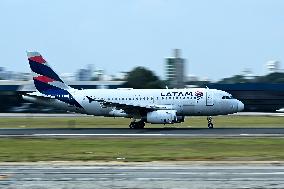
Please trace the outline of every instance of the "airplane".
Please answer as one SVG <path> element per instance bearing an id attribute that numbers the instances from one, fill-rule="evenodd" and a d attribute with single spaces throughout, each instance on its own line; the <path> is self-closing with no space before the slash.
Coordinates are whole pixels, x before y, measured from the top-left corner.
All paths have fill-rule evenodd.
<path id="1" fill-rule="evenodd" d="M 107 89 L 75 89 L 65 84 L 63 80 L 53 70 L 39 52 L 27 52 L 28 60 L 33 76 L 34 85 L 37 90 L 36 92 L 28 93 L 23 95 L 23 99 L 32 102 L 60 108 L 67 111 L 97 116 L 114 117 L 118 117 L 133 118 L 129 126 L 131 129 L 141 129 L 145 127 L 145 123 L 158 124 L 171 124 L 184 122 L 186 116 L 207 116 L 208 128 L 213 128 L 212 116 L 232 114 L 244 110 L 244 104 L 240 101 L 232 97 L 232 95 L 224 91 L 206 88 L 165 89 L 133 89 L 129 88 Z"/>

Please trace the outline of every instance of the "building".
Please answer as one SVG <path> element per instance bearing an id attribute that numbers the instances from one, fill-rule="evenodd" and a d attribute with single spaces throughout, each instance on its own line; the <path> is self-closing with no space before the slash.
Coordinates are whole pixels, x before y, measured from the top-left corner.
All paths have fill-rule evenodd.
<path id="1" fill-rule="evenodd" d="M 181 52 L 180 49 L 174 49 L 174 55 L 175 56 L 166 58 L 165 72 L 166 76 L 166 81 L 167 81 L 170 88 L 184 88 L 185 82 L 185 62 L 186 60 L 180 57 Z"/>
<path id="2" fill-rule="evenodd" d="M 22 81 L 26 81 L 31 79 L 32 78 L 32 74 L 31 73 L 17 72 L 10 71 L 6 71 L 5 68 L 1 67 L 0 68 L 0 80 L 9 80 Z"/>
<path id="3" fill-rule="evenodd" d="M 271 60 L 266 63 L 266 67 L 268 74 L 275 73 L 275 72 L 279 72 L 280 70 L 280 62 L 275 60 Z"/>
<path id="4" fill-rule="evenodd" d="M 91 81 L 93 77 L 93 74 L 94 70 L 92 65 L 88 65 L 86 69 L 79 69 L 76 75 L 76 80 L 79 81 Z"/>

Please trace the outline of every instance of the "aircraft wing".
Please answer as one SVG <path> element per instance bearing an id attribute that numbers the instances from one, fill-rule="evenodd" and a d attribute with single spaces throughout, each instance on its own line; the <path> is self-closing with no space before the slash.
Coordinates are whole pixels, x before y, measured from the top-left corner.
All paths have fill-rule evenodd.
<path id="1" fill-rule="evenodd" d="M 147 104 L 142 104 L 138 102 L 126 103 L 117 102 L 100 99 L 94 99 L 90 97 L 86 96 L 89 100 L 89 102 L 95 101 L 100 103 L 102 105 L 100 106 L 109 107 L 114 107 L 117 109 L 121 109 L 125 111 L 126 113 L 130 114 L 134 114 L 138 112 L 141 114 L 157 110 L 171 110 L 173 109 L 172 105 L 165 105 Z"/>

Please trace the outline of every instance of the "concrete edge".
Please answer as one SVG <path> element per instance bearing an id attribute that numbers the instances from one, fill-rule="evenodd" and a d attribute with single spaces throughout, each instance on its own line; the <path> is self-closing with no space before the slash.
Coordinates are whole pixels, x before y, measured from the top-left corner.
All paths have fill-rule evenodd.
<path id="1" fill-rule="evenodd" d="M 135 162 L 113 161 L 105 162 L 103 161 L 41 161 L 37 162 L 0 162 L 0 166 L 42 166 L 46 165 L 57 166 L 61 166 L 59 165 L 66 166 L 119 166 L 129 166 L 127 165 L 136 166 L 148 166 L 152 165 L 159 166 L 157 165 L 168 166 L 179 166 L 186 165 L 199 166 L 197 165 L 203 166 L 230 165 L 234 166 L 235 165 L 257 165 L 255 166 L 264 165 L 273 165 L 284 166 L 284 161 L 163 161 L 141 162 Z"/>

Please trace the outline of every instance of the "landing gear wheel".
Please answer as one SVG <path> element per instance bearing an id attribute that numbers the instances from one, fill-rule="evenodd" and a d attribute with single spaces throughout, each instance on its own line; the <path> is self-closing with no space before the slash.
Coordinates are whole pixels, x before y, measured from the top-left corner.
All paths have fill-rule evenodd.
<path id="1" fill-rule="evenodd" d="M 129 126 L 129 128 L 134 129 L 143 129 L 145 125 L 145 122 L 141 121 L 137 122 L 131 122 Z"/>
<path id="2" fill-rule="evenodd" d="M 145 127 L 145 122 L 141 121 L 139 123 L 139 128 L 142 129 Z"/>
<path id="3" fill-rule="evenodd" d="M 215 126 L 214 125 L 212 122 L 212 117 L 210 116 L 207 117 L 208 124 L 208 128 L 211 129 Z"/>
<path id="4" fill-rule="evenodd" d="M 214 127 L 213 123 L 208 123 L 208 128 L 210 129 L 214 128 Z"/>
<path id="5" fill-rule="evenodd" d="M 134 129 L 135 127 L 135 122 L 131 122 L 129 126 L 129 128 Z"/>

